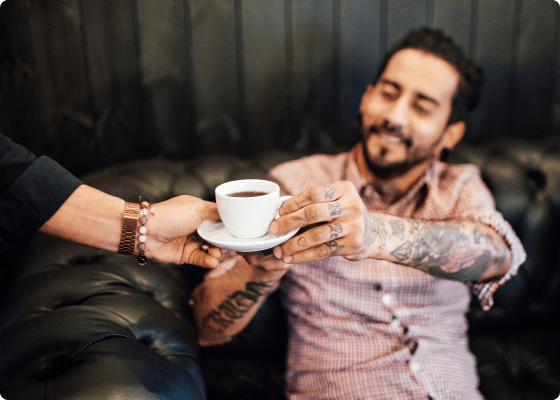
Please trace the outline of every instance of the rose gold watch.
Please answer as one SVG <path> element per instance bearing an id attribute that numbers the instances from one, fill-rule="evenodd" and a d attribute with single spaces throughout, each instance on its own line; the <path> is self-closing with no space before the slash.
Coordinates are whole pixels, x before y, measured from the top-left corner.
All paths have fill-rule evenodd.
<path id="1" fill-rule="evenodd" d="M 136 203 L 125 202 L 125 206 L 123 218 L 123 223 L 121 237 L 118 253 L 130 255 L 134 253 L 135 248 L 136 236 L 137 225 L 139 217 L 140 206 Z"/>

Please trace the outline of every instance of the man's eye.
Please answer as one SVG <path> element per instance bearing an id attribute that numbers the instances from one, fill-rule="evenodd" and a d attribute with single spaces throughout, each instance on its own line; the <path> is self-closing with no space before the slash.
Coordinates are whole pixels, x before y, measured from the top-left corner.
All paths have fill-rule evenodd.
<path id="1" fill-rule="evenodd" d="M 430 108 L 424 106 L 420 104 L 415 104 L 415 108 L 417 112 L 423 115 L 427 115 L 431 113 L 431 112 Z"/>
<path id="2" fill-rule="evenodd" d="M 397 94 L 393 92 L 383 91 L 381 93 L 384 98 L 388 100 L 392 100 L 396 98 L 397 96 Z"/>

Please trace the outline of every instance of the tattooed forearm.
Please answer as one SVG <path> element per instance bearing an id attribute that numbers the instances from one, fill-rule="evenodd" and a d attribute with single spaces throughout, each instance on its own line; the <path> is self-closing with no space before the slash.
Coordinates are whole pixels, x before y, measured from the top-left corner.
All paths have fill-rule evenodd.
<path id="1" fill-rule="evenodd" d="M 460 223 L 446 222 L 448 223 L 420 223 L 417 229 L 412 228 L 404 241 L 391 252 L 397 263 L 416 268 L 438 277 L 454 280 L 464 281 L 468 280 L 479 281 L 489 269 L 494 267 L 501 268 L 507 260 L 509 253 L 504 243 L 487 233 L 483 233 L 475 228 L 469 228 Z M 393 229 L 393 234 L 402 235 L 402 231 Z"/>
<path id="2" fill-rule="evenodd" d="M 391 234 L 394 236 L 398 236 L 402 240 L 404 240 L 405 226 L 404 221 L 403 221 L 399 219 L 392 219 L 389 221 L 391 226 L 392 232 Z"/>
<path id="3" fill-rule="evenodd" d="M 372 214 L 368 212 L 364 212 L 364 232 L 363 241 L 365 246 L 370 246 L 378 240 L 379 244 L 384 244 L 388 236 L 386 228 L 386 224 L 385 217 L 380 214 Z"/>
<path id="4" fill-rule="evenodd" d="M 266 282 L 247 282 L 245 290 L 237 291 L 232 294 L 226 299 L 215 309 L 210 312 L 203 320 L 204 323 L 212 322 L 220 327 L 221 331 L 226 328 L 235 323 L 235 321 L 241 319 L 254 305 L 258 303 L 261 298 L 267 294 L 268 290 L 272 285 Z"/>

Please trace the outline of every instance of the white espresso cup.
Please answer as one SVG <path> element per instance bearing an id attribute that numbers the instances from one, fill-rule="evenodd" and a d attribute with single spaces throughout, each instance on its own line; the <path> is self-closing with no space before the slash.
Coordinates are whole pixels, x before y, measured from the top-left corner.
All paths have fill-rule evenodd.
<path id="1" fill-rule="evenodd" d="M 268 233 L 270 223 L 274 220 L 282 203 L 292 196 L 280 196 L 279 186 L 275 183 L 267 180 L 247 179 L 227 182 L 220 185 L 215 189 L 216 203 L 221 219 L 229 233 L 239 239 L 252 239 L 264 236 Z"/>

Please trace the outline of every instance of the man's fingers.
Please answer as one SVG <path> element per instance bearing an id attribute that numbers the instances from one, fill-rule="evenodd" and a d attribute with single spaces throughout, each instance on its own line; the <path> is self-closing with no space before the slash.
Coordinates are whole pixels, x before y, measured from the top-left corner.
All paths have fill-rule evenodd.
<path id="1" fill-rule="evenodd" d="M 274 253 L 279 258 L 290 256 L 294 254 L 342 237 L 346 235 L 346 234 L 342 225 L 338 223 L 332 223 L 328 224 L 324 224 L 311 229 L 287 241 L 279 246 L 279 250 Z"/>
<path id="2" fill-rule="evenodd" d="M 339 202 L 330 202 L 328 203 L 321 203 L 311 204 L 295 212 L 280 217 L 273 221 L 270 226 L 271 232 L 277 235 L 286 233 L 294 229 L 322 222 L 327 222 L 344 215 L 344 210 L 342 206 Z"/>
<path id="3" fill-rule="evenodd" d="M 312 204 L 330 202 L 339 199 L 342 195 L 342 191 L 334 184 L 330 185 L 318 186 L 305 190 L 299 194 L 292 197 L 284 202 L 279 210 L 279 214 L 282 215 L 290 214 L 302 209 Z"/>
<path id="4" fill-rule="evenodd" d="M 288 264 L 296 264 L 310 261 L 317 260 L 339 255 L 344 255 L 344 250 L 346 246 L 342 244 L 337 241 L 331 241 L 312 248 L 294 254 L 283 258 L 283 261 Z"/>

